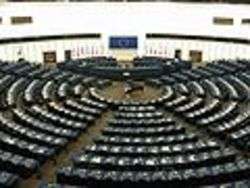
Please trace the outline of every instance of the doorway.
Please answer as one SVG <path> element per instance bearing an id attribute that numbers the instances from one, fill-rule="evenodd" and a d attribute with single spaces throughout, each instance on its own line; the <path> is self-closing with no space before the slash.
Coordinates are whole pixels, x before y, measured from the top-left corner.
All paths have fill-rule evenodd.
<path id="1" fill-rule="evenodd" d="M 43 59 L 45 64 L 55 64 L 57 61 L 56 55 L 56 51 L 50 51 L 46 52 L 43 52 Z"/>
<path id="2" fill-rule="evenodd" d="M 202 62 L 202 51 L 195 50 L 191 50 L 189 54 L 190 56 L 190 61 L 196 63 Z"/>
<path id="3" fill-rule="evenodd" d="M 181 59 L 182 57 L 182 51 L 180 49 L 176 49 L 175 51 L 174 58 L 177 59 Z"/>
<path id="4" fill-rule="evenodd" d="M 70 50 L 65 50 L 64 54 L 66 62 L 67 61 L 72 60 L 72 51 Z"/>

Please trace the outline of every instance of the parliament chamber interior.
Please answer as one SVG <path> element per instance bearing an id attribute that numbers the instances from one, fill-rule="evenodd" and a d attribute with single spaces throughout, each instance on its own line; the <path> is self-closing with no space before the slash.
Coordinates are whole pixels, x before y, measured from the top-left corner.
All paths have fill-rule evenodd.
<path id="1" fill-rule="evenodd" d="M 241 188 L 250 187 L 250 13 L 250 6 L 244 1 L 231 5 L 230 1 L 208 2 L 87 2 L 59 1 L 43 2 L 7 1 L 0 1 L 0 188 L 164 188 L 168 187 Z"/>

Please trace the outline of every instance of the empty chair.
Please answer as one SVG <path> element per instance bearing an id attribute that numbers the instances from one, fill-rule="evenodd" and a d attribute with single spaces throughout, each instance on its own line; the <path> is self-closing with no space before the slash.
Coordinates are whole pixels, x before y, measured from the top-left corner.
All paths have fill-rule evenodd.
<path id="1" fill-rule="evenodd" d="M 69 100 L 66 100 L 64 104 L 66 105 L 64 106 L 71 108 L 73 110 L 75 110 L 79 112 L 84 113 L 95 116 L 99 116 L 102 112 L 100 109 L 92 107 L 90 107 L 86 105 L 80 104 L 76 101 L 68 99 Z"/>
<path id="2" fill-rule="evenodd" d="M 190 92 L 188 88 L 185 84 L 181 83 L 176 85 L 175 84 L 175 88 L 176 92 L 181 94 L 182 95 L 190 95 Z"/>
<path id="3" fill-rule="evenodd" d="M 0 171 L 0 186 L 6 188 L 11 188 L 15 186 L 16 186 L 19 181 L 20 180 L 18 176 L 12 173 L 9 173 L 5 171 Z"/>
<path id="4" fill-rule="evenodd" d="M 223 99 L 223 96 L 221 91 L 217 85 L 213 82 L 210 80 L 206 79 L 201 82 L 201 83 L 203 86 L 212 97 L 220 99 Z"/>
<path id="5" fill-rule="evenodd" d="M 63 82 L 63 83 L 59 85 L 57 93 L 57 95 L 60 96 L 58 97 L 63 99 L 67 97 L 69 90 L 70 84 L 69 86 L 68 82 Z"/>
<path id="6" fill-rule="evenodd" d="M 18 99 L 18 97 L 21 91 L 23 91 L 25 88 L 27 84 L 28 86 L 29 81 L 28 80 L 24 78 L 21 78 L 19 79 L 11 85 L 8 91 L 7 92 L 6 100 L 8 105 L 11 106 L 15 106 Z"/>
<path id="7" fill-rule="evenodd" d="M 16 109 L 13 110 L 14 116 L 15 119 L 23 125 L 33 129 L 36 130 L 49 134 L 56 135 L 54 136 L 64 137 L 68 139 L 72 139 L 76 138 L 79 134 L 80 133 L 76 130 L 73 130 L 66 128 L 61 127 L 56 124 L 50 123 L 35 117 L 31 115 L 27 112 L 25 110 L 16 108 Z"/>
<path id="8" fill-rule="evenodd" d="M 219 85 L 221 89 L 222 87 L 222 92 L 224 96 L 224 99 L 236 100 L 236 101 L 240 100 L 240 97 L 237 90 L 236 90 L 234 86 L 229 83 L 226 79 L 219 77 L 220 78 L 216 78 L 215 81 L 218 85 L 218 87 Z"/>
<path id="9" fill-rule="evenodd" d="M 55 182 L 61 186 L 73 186 L 97 188 L 104 187 L 143 187 L 147 188 L 215 186 L 219 185 L 226 186 L 236 185 L 245 186 L 249 183 L 250 168 L 249 153 L 250 144 L 249 107 L 248 101 L 249 97 L 250 71 L 249 60 L 217 60 L 200 67 L 192 67 L 190 62 L 159 57 L 140 57 L 133 59 L 136 67 L 122 68 L 114 58 L 96 57 L 62 62 L 53 66 L 31 65 L 27 60 L 16 63 L 0 61 L 0 128 L 0 187 L 17 187 L 19 182 L 37 174 L 44 176 L 44 172 L 50 171 L 48 178 L 56 176 Z M 144 91 L 139 93 L 133 93 L 129 96 L 124 94 L 124 90 L 112 90 L 124 82 L 127 75 L 134 82 L 144 87 Z M 129 89 L 138 86 L 128 82 Z"/>
<path id="10" fill-rule="evenodd" d="M 181 95 L 182 96 L 177 97 L 171 101 L 165 103 L 165 108 L 169 109 L 173 109 L 177 107 L 185 104 L 189 102 L 189 98 L 185 96 Z"/>
<path id="11" fill-rule="evenodd" d="M 204 89 L 200 83 L 196 81 L 191 81 L 193 82 L 189 82 L 188 86 L 191 92 L 198 97 L 205 97 L 206 95 L 205 89 Z"/>
<path id="12" fill-rule="evenodd" d="M 42 96 L 44 100 L 48 101 L 53 99 L 55 96 L 55 82 L 53 81 L 48 81 L 44 86 L 41 92 L 42 92 Z"/>
<path id="13" fill-rule="evenodd" d="M 219 123 L 224 120 L 227 120 L 225 119 L 232 117 L 230 116 L 234 116 L 238 114 L 238 103 L 236 102 L 232 102 L 230 103 L 229 103 L 227 107 L 225 109 L 221 109 L 221 110 L 216 112 L 216 113 L 211 115 L 207 117 L 202 118 L 197 121 L 197 124 L 202 125 L 209 125 L 209 124 L 218 122 Z"/>
<path id="14" fill-rule="evenodd" d="M 185 104 L 182 106 L 180 106 L 174 109 L 176 111 L 174 112 L 181 113 L 186 113 L 194 110 L 198 108 L 199 108 L 204 105 L 205 102 L 204 99 L 200 98 L 196 98 L 192 100 L 189 103 Z"/>
<path id="15" fill-rule="evenodd" d="M 248 100 L 250 95 L 249 90 L 250 92 L 249 87 L 244 81 L 243 81 L 237 77 L 232 75 L 231 75 L 227 77 L 229 78 L 228 79 L 231 84 L 235 87 L 239 95 L 240 102 L 241 101 Z"/>
<path id="16" fill-rule="evenodd" d="M 37 105 L 33 106 L 32 105 L 31 111 L 30 109 L 29 113 L 33 114 L 38 117 L 42 120 L 46 119 L 47 121 L 52 122 L 56 124 L 61 127 L 71 129 L 82 130 L 83 132 L 86 128 L 86 123 L 81 122 L 66 118 L 50 112 L 48 110 L 44 109 Z"/>
<path id="17" fill-rule="evenodd" d="M 43 82 L 37 79 L 36 79 L 32 81 L 26 88 L 24 92 L 24 98 L 25 102 L 27 102 L 29 104 L 37 102 L 40 102 L 41 98 L 40 93 L 41 95 L 41 91 L 43 84 Z"/>

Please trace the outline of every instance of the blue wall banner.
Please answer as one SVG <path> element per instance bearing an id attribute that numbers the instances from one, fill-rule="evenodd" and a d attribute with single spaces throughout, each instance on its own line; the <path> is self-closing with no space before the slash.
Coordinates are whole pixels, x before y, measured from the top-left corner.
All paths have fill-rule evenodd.
<path id="1" fill-rule="evenodd" d="M 109 39 L 109 48 L 112 49 L 137 49 L 138 45 L 138 38 L 135 36 L 111 36 Z"/>

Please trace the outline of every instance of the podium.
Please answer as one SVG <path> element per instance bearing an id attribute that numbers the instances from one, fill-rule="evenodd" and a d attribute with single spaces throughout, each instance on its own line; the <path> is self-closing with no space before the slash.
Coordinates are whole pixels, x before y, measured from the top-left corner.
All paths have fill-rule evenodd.
<path id="1" fill-rule="evenodd" d="M 117 61 L 123 61 L 132 62 L 134 58 L 138 56 L 137 51 L 138 50 L 128 50 L 120 49 L 116 49 L 111 51 L 113 57 L 117 59 Z"/>

